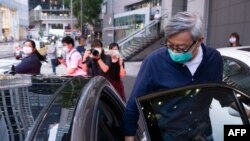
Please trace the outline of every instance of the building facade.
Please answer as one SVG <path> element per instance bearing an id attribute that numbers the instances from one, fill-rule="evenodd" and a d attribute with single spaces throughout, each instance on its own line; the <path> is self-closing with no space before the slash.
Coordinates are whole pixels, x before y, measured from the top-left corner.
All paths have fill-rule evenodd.
<path id="1" fill-rule="evenodd" d="M 161 21 L 161 27 L 163 30 L 170 16 L 180 11 L 185 11 L 187 8 L 187 0 L 130 0 L 126 1 L 118 0 L 107 0 L 103 2 L 102 8 L 103 28 L 103 35 L 102 37 L 104 44 L 108 44 L 114 41 L 116 42 L 136 31 L 138 29 L 140 29 L 150 24 L 150 23 L 154 18 L 154 16 L 158 10 L 161 16 L 162 16 Z"/>
<path id="2" fill-rule="evenodd" d="M 10 41 L 24 39 L 26 38 L 27 28 L 29 24 L 28 13 L 28 0 L 0 0 L 0 41 Z"/>
<path id="3" fill-rule="evenodd" d="M 30 10 L 29 14 L 30 20 L 30 24 L 31 28 L 29 33 L 32 37 L 37 38 L 44 36 L 47 36 L 51 34 L 59 36 L 63 36 L 67 35 L 76 34 L 79 32 L 74 26 L 76 24 L 77 20 L 73 15 L 71 18 L 71 12 L 70 8 L 66 7 L 56 0 L 54 1 L 45 1 L 44 3 L 48 2 L 47 3 L 49 4 L 43 7 L 41 5 L 37 5 L 36 7 Z M 45 7 L 49 6 L 49 8 Z M 72 28 L 70 27 L 73 26 Z"/>
<path id="4" fill-rule="evenodd" d="M 221 47 L 228 46 L 229 44 L 229 35 L 233 32 L 237 32 L 240 36 L 240 43 L 243 45 L 250 45 L 249 35 L 250 31 L 250 11 L 249 7 L 250 5 L 250 1 L 246 0 L 222 0 L 218 1 L 214 0 L 210 0 L 208 4 L 204 4 L 209 7 L 207 8 L 209 9 L 208 16 L 208 25 L 207 30 L 208 28 L 207 39 L 207 44 L 211 46 L 217 47 Z"/>
<path id="5" fill-rule="evenodd" d="M 102 37 L 104 44 L 109 44 L 110 42 L 117 41 L 123 37 L 128 36 L 132 32 L 138 28 L 142 28 L 150 22 L 154 13 L 155 9 L 159 9 L 162 16 L 161 24 L 161 28 L 164 29 L 167 23 L 171 16 L 181 11 L 186 11 L 199 13 L 203 17 L 205 25 L 205 43 L 210 46 L 221 47 L 228 46 L 229 42 L 229 35 L 233 32 L 239 33 L 240 37 L 240 43 L 243 45 L 249 45 L 250 41 L 248 38 L 248 34 L 250 31 L 250 11 L 248 7 L 250 6 L 250 1 L 244 0 L 219 0 L 221 1 L 213 0 L 129 0 L 125 1 L 119 0 L 104 0 L 102 7 L 103 31 Z"/>
<path id="6" fill-rule="evenodd" d="M 35 7 L 39 5 L 43 8 L 45 9 L 49 9 L 50 8 L 50 4 L 49 0 L 29 0 L 29 11 L 30 11 L 35 8 Z"/>
<path id="7" fill-rule="evenodd" d="M 3 127 L 2 131 L 4 129 L 6 134 L 4 135 L 2 140 L 6 141 L 10 140 L 11 141 L 17 140 L 20 141 L 24 141 L 27 134 L 30 128 L 34 122 L 34 120 L 30 107 L 30 103 L 28 93 L 28 87 L 31 86 L 31 78 L 29 77 L 22 77 L 14 76 L 16 77 L 6 79 L 6 78 L 1 80 L 0 90 L 1 94 L 0 98 L 1 122 L 1 128 Z M 8 76 L 3 76 L 6 77 L 10 77 Z"/>

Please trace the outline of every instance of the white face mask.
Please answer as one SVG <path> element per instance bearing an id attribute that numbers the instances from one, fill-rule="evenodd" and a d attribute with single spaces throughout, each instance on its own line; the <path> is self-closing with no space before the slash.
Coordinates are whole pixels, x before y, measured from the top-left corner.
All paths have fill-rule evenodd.
<path id="1" fill-rule="evenodd" d="M 117 58 L 120 54 L 118 50 L 112 50 L 111 55 L 113 56 L 117 56 Z"/>
<path id="2" fill-rule="evenodd" d="M 31 47 L 25 46 L 23 48 L 23 52 L 26 54 L 31 54 L 33 50 L 32 49 Z"/>
<path id="3" fill-rule="evenodd" d="M 230 43 L 235 43 L 236 42 L 236 38 L 235 37 L 231 37 L 229 40 Z"/>
<path id="4" fill-rule="evenodd" d="M 64 46 L 63 51 L 69 53 L 70 50 L 66 47 L 65 48 Z"/>

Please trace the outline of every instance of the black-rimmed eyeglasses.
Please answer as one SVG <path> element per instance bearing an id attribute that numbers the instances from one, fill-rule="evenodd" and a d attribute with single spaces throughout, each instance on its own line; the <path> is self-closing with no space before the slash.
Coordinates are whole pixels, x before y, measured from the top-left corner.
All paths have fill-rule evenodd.
<path id="1" fill-rule="evenodd" d="M 190 46 L 182 45 L 174 45 L 171 43 L 167 41 L 167 43 L 165 45 L 166 47 L 172 50 L 174 50 L 178 52 L 179 53 L 185 53 L 189 51 L 197 42 L 197 40 L 195 40 Z"/>

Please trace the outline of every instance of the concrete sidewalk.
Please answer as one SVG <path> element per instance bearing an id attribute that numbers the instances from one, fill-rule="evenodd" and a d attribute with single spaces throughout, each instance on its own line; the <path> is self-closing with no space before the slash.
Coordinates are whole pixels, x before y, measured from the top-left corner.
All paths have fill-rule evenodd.
<path id="1" fill-rule="evenodd" d="M 53 75 L 51 64 L 49 61 L 49 63 L 43 62 L 42 65 L 41 70 L 41 74 L 49 75 Z M 56 74 L 61 75 L 66 74 L 66 67 L 65 66 L 61 64 L 62 65 L 57 66 L 56 69 Z"/>
<path id="2" fill-rule="evenodd" d="M 14 43 L 1 43 L 0 46 L 0 58 L 4 58 L 14 56 L 14 48 L 13 47 Z"/>
<path id="3" fill-rule="evenodd" d="M 140 66 L 142 62 L 125 62 L 125 68 L 127 77 L 128 76 L 136 76 L 139 70 Z M 48 63 L 44 62 L 42 63 L 41 74 L 53 74 L 52 72 L 52 68 L 50 62 Z M 57 74 L 65 74 L 66 72 L 66 68 L 65 66 L 61 64 L 61 66 L 60 64 L 57 68 L 56 66 L 56 70 Z"/>
<path id="4" fill-rule="evenodd" d="M 123 79 L 124 87 L 127 100 L 130 96 L 131 91 L 134 85 L 136 77 L 140 68 L 142 62 L 125 62 L 125 65 L 126 75 Z M 52 68 L 50 64 L 48 63 L 43 63 L 41 70 L 41 74 L 48 75 L 53 75 L 52 70 Z M 59 65 L 56 69 L 57 75 L 62 75 L 66 74 L 66 67 L 63 65 Z"/>

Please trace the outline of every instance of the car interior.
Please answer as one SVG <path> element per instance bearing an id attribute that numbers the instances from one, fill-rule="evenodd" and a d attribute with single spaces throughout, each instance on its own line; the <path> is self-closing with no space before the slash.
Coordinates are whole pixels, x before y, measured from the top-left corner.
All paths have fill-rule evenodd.
<path id="1" fill-rule="evenodd" d="M 250 71 L 248 66 L 243 63 L 231 58 L 224 58 L 223 63 L 224 61 L 224 75 L 229 78 L 234 82 L 235 82 L 240 89 L 249 95 L 250 95 L 250 88 L 248 84 L 250 83 Z"/>
<path id="2" fill-rule="evenodd" d="M 104 90 L 101 95 L 100 99 L 98 103 L 98 116 L 97 121 L 98 125 L 97 130 L 98 128 L 97 137 L 97 141 L 119 141 L 123 140 L 122 127 L 122 117 L 123 115 L 120 107 L 117 107 L 117 106 L 108 95 L 107 93 L 106 95 Z"/>
<path id="3" fill-rule="evenodd" d="M 178 88 L 174 90 L 170 91 L 162 92 L 140 97 L 137 100 L 137 104 L 140 111 L 141 115 L 143 115 L 144 124 L 147 128 L 146 133 L 148 137 L 152 140 L 163 141 L 167 141 L 170 139 L 178 140 L 177 137 L 168 135 L 171 130 L 165 130 L 166 125 L 165 121 L 180 107 L 188 100 L 187 96 L 192 96 L 193 99 L 198 95 L 211 94 L 227 96 L 225 95 L 233 94 L 233 90 L 231 89 L 220 87 L 216 84 L 210 88 L 202 87 L 199 86 L 190 88 L 185 88 L 178 90 Z M 233 115 L 229 112 L 228 112 L 230 103 L 226 104 L 227 106 L 222 107 L 221 103 L 214 97 L 211 103 L 209 110 L 209 116 L 211 121 L 212 131 L 212 135 L 206 137 L 199 135 L 200 131 L 206 131 L 208 126 L 201 122 L 198 127 L 194 130 L 196 133 L 192 140 L 200 141 L 200 139 L 208 141 L 212 140 L 219 141 L 223 140 L 224 135 L 223 131 L 224 125 L 239 124 L 239 125 L 244 124 L 250 124 L 246 117 L 245 119 L 243 113 L 238 114 L 237 116 Z M 243 109 L 250 107 L 246 105 L 250 102 L 249 97 L 244 96 L 237 92 L 237 98 L 242 105 Z M 179 121 L 183 118 L 179 117 Z M 175 122 L 174 120 L 170 122 Z M 182 132 L 178 130 L 179 133 Z"/>

